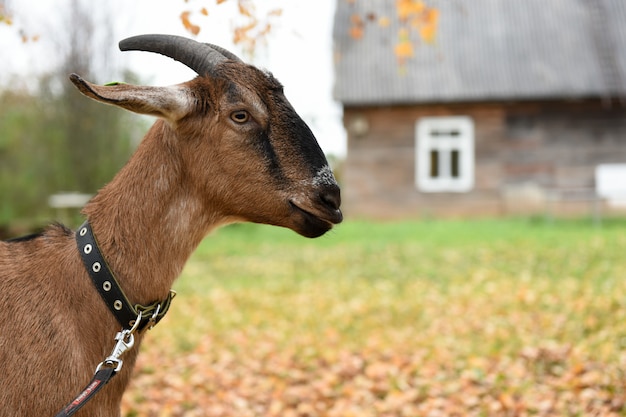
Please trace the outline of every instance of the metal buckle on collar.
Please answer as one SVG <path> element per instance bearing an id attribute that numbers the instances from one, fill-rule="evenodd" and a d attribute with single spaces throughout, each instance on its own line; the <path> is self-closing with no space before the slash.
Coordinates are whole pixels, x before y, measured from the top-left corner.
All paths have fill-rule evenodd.
<path id="1" fill-rule="evenodd" d="M 159 303 L 157 306 L 157 307 L 152 315 L 148 321 L 147 326 L 148 330 L 150 330 L 155 326 L 157 322 L 157 318 L 161 308 L 161 304 Z"/>
<path id="2" fill-rule="evenodd" d="M 121 370 L 123 363 L 121 356 L 128 350 L 134 346 L 134 334 L 141 322 L 142 316 L 142 312 L 140 311 L 133 325 L 130 329 L 124 329 L 116 334 L 115 339 L 117 341 L 110 355 L 96 367 L 96 374 L 101 368 L 105 367 L 114 368 L 116 373 Z"/>
<path id="3" fill-rule="evenodd" d="M 168 295 L 162 302 L 152 304 L 148 306 L 134 305 L 135 311 L 143 313 L 146 317 L 150 316 L 147 321 L 145 325 L 140 326 L 141 331 L 142 330 L 147 327 L 150 331 L 165 315 L 169 309 L 172 299 L 176 296 L 176 292 L 171 289 Z M 136 320 L 133 320 L 130 324 L 134 326 L 136 325 Z"/>

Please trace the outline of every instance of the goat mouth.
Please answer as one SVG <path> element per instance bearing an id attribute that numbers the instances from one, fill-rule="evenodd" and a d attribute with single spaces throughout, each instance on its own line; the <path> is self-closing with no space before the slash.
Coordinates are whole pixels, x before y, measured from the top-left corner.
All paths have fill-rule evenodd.
<path id="1" fill-rule="evenodd" d="M 321 236 L 332 228 L 336 224 L 340 223 L 343 219 L 343 216 L 341 210 L 324 208 L 325 209 L 305 208 L 300 206 L 292 201 L 289 201 L 291 207 L 294 213 L 299 216 L 302 220 L 300 224 L 301 227 L 296 231 L 303 236 L 312 238 Z"/>

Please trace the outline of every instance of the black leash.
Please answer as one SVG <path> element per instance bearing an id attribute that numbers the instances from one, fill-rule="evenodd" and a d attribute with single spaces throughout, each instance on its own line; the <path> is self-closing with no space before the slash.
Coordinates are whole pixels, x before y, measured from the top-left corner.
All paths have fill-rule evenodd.
<path id="1" fill-rule="evenodd" d="M 96 372 L 96 373 L 91 381 L 85 388 L 71 403 L 64 407 L 55 417 L 67 417 L 71 416 L 76 412 L 110 381 L 110 380 L 115 374 L 115 368 L 105 368 Z"/>
<path id="2" fill-rule="evenodd" d="M 97 366 L 94 376 L 89 383 L 75 399 L 63 408 L 55 417 L 70 417 L 84 405 L 98 392 L 121 370 L 123 362 L 120 358 L 126 351 L 134 346 L 134 332 L 150 329 L 160 321 L 168 311 L 175 292 L 171 291 L 165 300 L 153 303 L 148 306 L 132 305 L 129 301 L 111 270 L 103 257 L 88 221 L 86 221 L 76 232 L 77 245 L 84 265 L 93 283 L 107 306 L 122 326 L 122 330 L 115 336 L 116 343 L 110 355 Z"/>

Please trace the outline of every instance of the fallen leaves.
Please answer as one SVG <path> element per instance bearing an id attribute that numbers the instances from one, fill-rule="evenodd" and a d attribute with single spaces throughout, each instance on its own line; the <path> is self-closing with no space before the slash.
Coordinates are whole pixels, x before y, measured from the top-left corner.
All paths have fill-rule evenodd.
<path id="1" fill-rule="evenodd" d="M 551 367 L 560 364 L 558 372 L 528 357 L 528 351 L 512 356 L 469 359 L 455 363 L 440 362 L 435 356 L 427 358 L 401 346 L 379 351 L 342 351 L 330 355 L 320 352 L 314 357 L 302 357 L 297 348 L 278 348 L 271 352 L 256 349 L 255 341 L 249 340 L 239 347 L 247 352 L 245 356 L 211 349 L 211 340 L 207 339 L 196 350 L 186 355 L 151 355 L 149 349 L 140 359 L 130 393 L 124 398 L 123 415 L 162 416 L 292 416 L 296 417 L 317 416 L 337 417 L 356 416 L 515 416 L 582 415 L 617 416 L 624 412 L 624 391 L 626 387 L 619 364 L 598 364 L 587 358 L 575 357 L 570 349 L 528 347 L 548 356 Z"/>
<path id="2" fill-rule="evenodd" d="M 342 241 L 341 232 L 325 244 L 267 238 L 274 243 L 254 245 L 255 235 L 244 233 L 230 245 L 218 236 L 209 239 L 186 268 L 175 304 L 164 321 L 146 336 L 133 381 L 123 400 L 123 416 L 176 417 L 266 416 L 309 417 L 591 416 L 614 417 L 626 415 L 626 300 L 626 265 L 621 261 L 626 240 L 621 233 L 540 236 L 542 230 L 532 230 L 521 237 L 513 234 L 494 241 L 486 230 L 455 230 L 453 240 L 438 244 L 437 225 L 410 230 L 406 226 L 387 236 L 368 224 L 367 233 Z M 351 234 L 349 223 L 342 229 Z M 420 241 L 413 236 L 428 236 Z"/>

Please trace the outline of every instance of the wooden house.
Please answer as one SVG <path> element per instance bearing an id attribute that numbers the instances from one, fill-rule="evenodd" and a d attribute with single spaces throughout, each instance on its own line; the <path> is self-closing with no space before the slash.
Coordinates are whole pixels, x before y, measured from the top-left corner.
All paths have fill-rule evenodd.
<path id="1" fill-rule="evenodd" d="M 426 43 L 398 17 L 397 1 L 373 0 L 338 0 L 334 26 L 335 81 L 334 96 L 343 106 L 343 116 L 349 142 L 342 180 L 345 210 L 348 215 L 383 218 L 466 215 L 494 215 L 545 212 L 547 205 L 554 201 L 560 211 L 572 205 L 587 211 L 596 187 L 595 169 L 601 164 L 626 164 L 626 0 L 430 0 L 425 2 L 438 10 L 439 18 L 435 41 Z M 411 37 L 415 55 L 400 64 L 394 50 L 400 35 Z M 355 21 L 362 25 L 357 37 L 353 31 Z"/>

